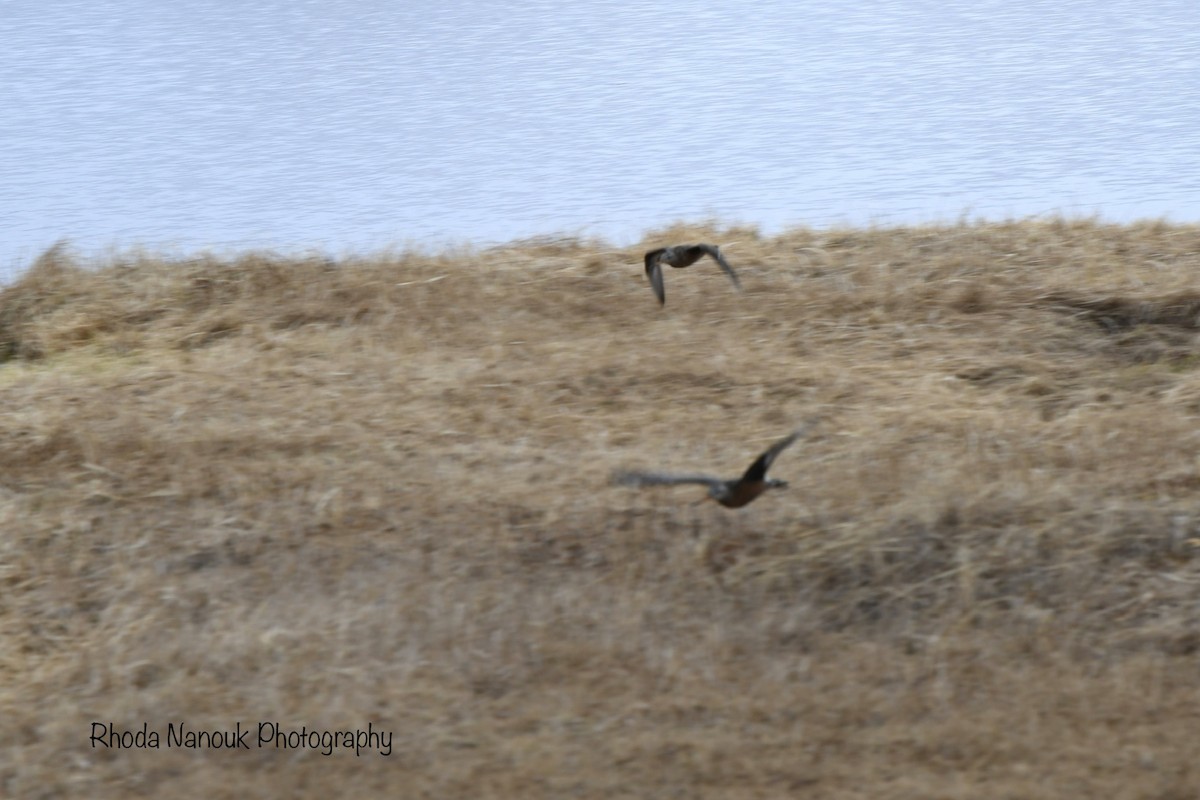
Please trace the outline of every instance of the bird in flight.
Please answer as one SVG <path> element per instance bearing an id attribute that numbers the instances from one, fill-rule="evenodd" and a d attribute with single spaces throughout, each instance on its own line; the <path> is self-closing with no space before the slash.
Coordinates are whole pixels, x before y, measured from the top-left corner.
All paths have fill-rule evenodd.
<path id="1" fill-rule="evenodd" d="M 684 268 L 690 266 L 706 255 L 711 256 L 728 276 L 739 291 L 741 287 L 736 274 L 719 250 L 718 246 L 707 244 L 670 246 L 650 251 L 645 254 L 644 260 L 646 274 L 661 305 L 665 305 L 665 291 L 662 270 L 663 264 L 676 268 Z"/>
<path id="2" fill-rule="evenodd" d="M 700 484 L 708 487 L 708 497 L 728 508 L 739 508 L 747 505 L 768 489 L 787 488 L 788 482 L 766 477 L 766 473 L 778 455 L 797 440 L 807 429 L 807 425 L 775 443 L 755 460 L 740 478 L 728 480 L 700 474 L 682 474 L 634 471 L 620 471 L 613 474 L 612 482 L 617 485 L 637 487 L 661 485 Z"/>

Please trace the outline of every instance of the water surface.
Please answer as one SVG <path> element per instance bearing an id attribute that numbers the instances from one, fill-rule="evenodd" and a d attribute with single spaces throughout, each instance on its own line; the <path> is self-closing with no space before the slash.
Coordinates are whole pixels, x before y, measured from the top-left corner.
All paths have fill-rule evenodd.
<path id="1" fill-rule="evenodd" d="M 485 242 L 559 232 L 602 235 L 623 244 L 668 221 L 712 216 L 773 231 L 790 224 L 893 223 L 1092 212 L 1117 221 L 1156 215 L 1187 222 L 1200 218 L 1196 173 L 1200 131 L 1200 13 L 1184 1 L 1033 2 L 891 0 L 838 9 L 827 3 L 776 3 L 764 8 L 690 0 L 566 5 L 530 0 L 509 3 L 282 2 L 7 0 L 0 15 L 0 137 L 0 279 L 61 236 L 86 253 L 137 244 L 170 249 L 269 247 L 342 253 L 410 243 Z"/>

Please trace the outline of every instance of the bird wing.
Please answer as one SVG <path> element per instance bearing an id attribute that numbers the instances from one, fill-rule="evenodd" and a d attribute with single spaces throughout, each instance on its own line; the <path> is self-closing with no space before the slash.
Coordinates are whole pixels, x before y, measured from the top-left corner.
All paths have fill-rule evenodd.
<path id="1" fill-rule="evenodd" d="M 718 246 L 705 244 L 698 246 L 703 248 L 705 252 L 713 258 L 728 276 L 737 289 L 741 289 L 739 280 L 734 270 L 726 260 L 720 250 Z"/>
<path id="2" fill-rule="evenodd" d="M 764 479 L 768 470 L 773 462 L 780 453 L 795 442 L 808 427 L 799 429 L 774 444 L 757 458 L 747 470 L 741 480 L 757 482 Z"/>
<path id="3" fill-rule="evenodd" d="M 665 290 L 660 259 L 666 249 L 658 249 L 646 253 L 644 258 L 646 274 L 651 284 L 653 290 L 661 305 L 665 305 Z"/>
<path id="4" fill-rule="evenodd" d="M 709 486 L 722 485 L 726 482 L 712 476 L 697 474 L 684 474 L 642 471 L 617 471 L 612 474 L 611 482 L 616 485 L 636 487 L 663 485 L 698 484 Z"/>

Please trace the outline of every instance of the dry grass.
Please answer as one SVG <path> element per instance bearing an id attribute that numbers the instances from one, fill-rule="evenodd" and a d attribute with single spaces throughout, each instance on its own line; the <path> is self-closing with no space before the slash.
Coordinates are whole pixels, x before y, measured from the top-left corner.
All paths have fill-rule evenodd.
<path id="1" fill-rule="evenodd" d="M 676 226 L 623 251 L 584 241 L 529 241 L 484 252 L 396 253 L 335 263 L 257 255 L 167 261 L 133 254 L 84 270 L 63 247 L 49 251 L 0 299 L 0 794 L 16 797 L 305 796 L 518 797 L 600 797 L 1190 798 L 1200 786 L 1194 737 L 1200 720 L 1200 459 L 1200 290 L 1200 227 L 1057 220 L 918 228 L 793 231 L 768 239 L 751 230 Z M 91 721 L 165 731 L 169 721 L 204 729 L 270 720 L 324 729 L 380 727 L 394 732 L 393 754 L 91 749 Z M 628 490 L 605 483 L 618 466 L 738 473 L 763 446 L 815 414 L 822 422 L 772 470 L 792 485 L 736 513 L 696 501 L 701 489 Z M 738 296 L 710 262 L 667 274 L 668 306 L 660 310 L 641 274 L 642 250 L 687 239 L 724 242 L 746 290 Z"/>

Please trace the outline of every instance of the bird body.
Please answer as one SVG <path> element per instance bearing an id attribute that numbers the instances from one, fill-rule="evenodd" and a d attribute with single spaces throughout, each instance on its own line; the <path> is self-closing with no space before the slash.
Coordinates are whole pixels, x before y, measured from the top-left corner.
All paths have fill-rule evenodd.
<path id="1" fill-rule="evenodd" d="M 633 471 L 621 471 L 614 474 L 612 480 L 615 484 L 638 487 L 660 485 L 700 484 L 708 487 L 708 497 L 728 508 L 739 508 L 745 506 L 769 489 L 788 487 L 787 481 L 765 477 L 766 473 L 777 456 L 799 438 L 805 429 L 801 428 L 775 443 L 755 460 L 740 478 L 728 480 L 701 474 L 686 474 Z"/>
<path id="2" fill-rule="evenodd" d="M 700 243 L 700 244 L 669 246 L 647 252 L 644 257 L 645 270 L 653 290 L 661 305 L 665 305 L 665 290 L 662 271 L 663 264 L 676 268 L 684 268 L 690 266 L 706 255 L 712 257 L 728 276 L 736 288 L 740 291 L 740 285 L 736 273 L 725 259 L 718 246 Z"/>

